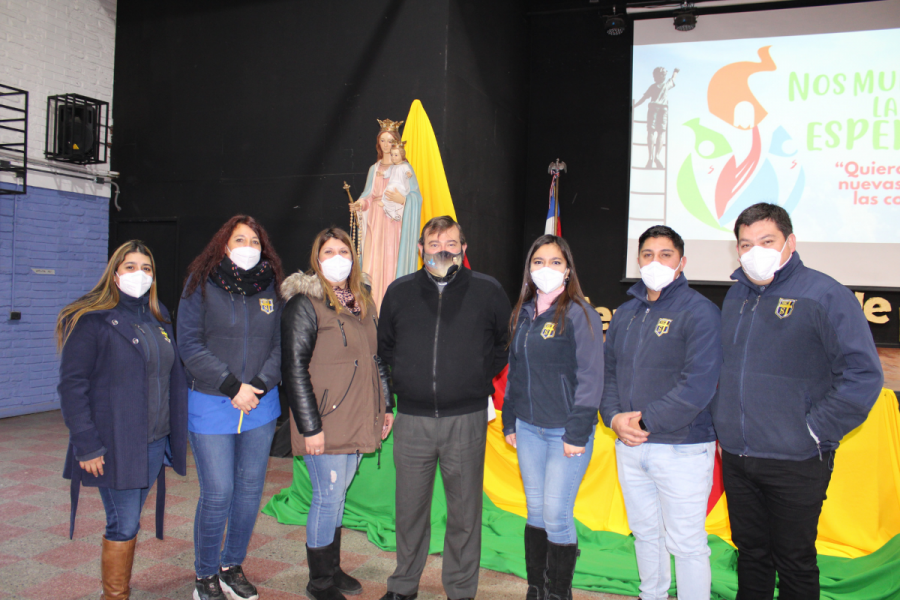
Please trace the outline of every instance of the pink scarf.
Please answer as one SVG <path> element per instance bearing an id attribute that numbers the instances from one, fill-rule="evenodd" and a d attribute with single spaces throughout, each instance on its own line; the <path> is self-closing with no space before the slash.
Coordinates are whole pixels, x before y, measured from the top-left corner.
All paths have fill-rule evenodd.
<path id="1" fill-rule="evenodd" d="M 536 305 L 537 308 L 535 318 L 547 310 L 564 290 L 566 284 L 562 284 L 558 289 L 546 294 L 538 290 Z"/>

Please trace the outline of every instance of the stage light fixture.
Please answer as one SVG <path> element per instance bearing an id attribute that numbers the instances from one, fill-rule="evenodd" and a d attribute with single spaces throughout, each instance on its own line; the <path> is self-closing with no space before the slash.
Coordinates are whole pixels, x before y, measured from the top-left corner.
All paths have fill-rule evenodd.
<path id="1" fill-rule="evenodd" d="M 605 24 L 606 35 L 615 36 L 622 34 L 625 30 L 626 26 L 625 19 L 616 14 L 616 8 L 614 5 L 613 10 L 613 14 L 606 19 Z"/>
<path id="2" fill-rule="evenodd" d="M 696 26 L 697 18 L 693 11 L 694 6 L 692 2 L 683 2 L 681 6 L 681 12 L 675 14 L 673 23 L 676 30 L 681 31 L 692 31 Z"/>

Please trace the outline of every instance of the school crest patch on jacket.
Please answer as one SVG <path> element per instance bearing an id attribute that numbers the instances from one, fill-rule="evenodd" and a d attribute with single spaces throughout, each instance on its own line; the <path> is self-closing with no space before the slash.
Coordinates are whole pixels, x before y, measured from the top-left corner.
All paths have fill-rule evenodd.
<path id="1" fill-rule="evenodd" d="M 655 330 L 655 334 L 659 337 L 669 332 L 669 327 L 673 319 L 660 318 L 656 326 Z"/>
<path id="2" fill-rule="evenodd" d="M 260 307 L 261 311 L 267 314 L 271 314 L 274 310 L 274 304 L 272 299 L 264 298 L 259 298 Z"/>
<path id="3" fill-rule="evenodd" d="M 775 311 L 776 316 L 781 319 L 787 318 L 792 313 L 796 299 L 789 299 L 779 298 L 779 301 Z"/>
<path id="4" fill-rule="evenodd" d="M 555 336 L 555 324 L 551 322 L 547 322 L 543 327 L 540 334 L 543 339 L 547 339 L 551 338 Z"/>

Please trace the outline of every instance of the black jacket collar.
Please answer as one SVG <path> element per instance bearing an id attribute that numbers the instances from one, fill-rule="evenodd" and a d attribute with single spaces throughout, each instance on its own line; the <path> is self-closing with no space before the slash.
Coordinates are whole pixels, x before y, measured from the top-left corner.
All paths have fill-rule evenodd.
<path id="1" fill-rule="evenodd" d="M 471 270 L 462 265 L 454 276 L 448 282 L 445 289 L 449 289 L 458 287 L 471 278 Z M 437 287 L 435 284 L 435 279 L 422 267 L 415 273 L 415 278 L 420 284 L 437 292 Z"/>

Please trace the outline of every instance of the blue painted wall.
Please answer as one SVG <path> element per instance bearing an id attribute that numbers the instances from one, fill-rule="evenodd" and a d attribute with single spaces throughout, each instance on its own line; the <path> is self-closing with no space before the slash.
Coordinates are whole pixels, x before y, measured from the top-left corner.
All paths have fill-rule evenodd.
<path id="1" fill-rule="evenodd" d="M 28 195 L 0 195 L 0 418 L 60 408 L 57 392 L 59 358 L 54 337 L 56 318 L 62 307 L 90 290 L 100 277 L 108 260 L 109 198 L 29 186 Z M 55 275 L 36 275 L 31 268 L 55 269 Z M 10 310 L 22 311 L 22 318 L 18 321 L 9 320 Z"/>

